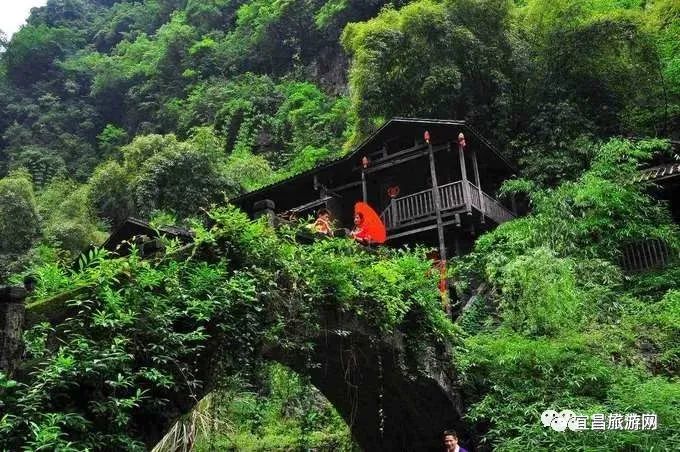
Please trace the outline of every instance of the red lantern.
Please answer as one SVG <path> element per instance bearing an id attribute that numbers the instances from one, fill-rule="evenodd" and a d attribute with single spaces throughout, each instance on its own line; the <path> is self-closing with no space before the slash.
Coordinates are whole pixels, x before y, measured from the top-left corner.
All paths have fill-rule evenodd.
<path id="1" fill-rule="evenodd" d="M 361 161 L 362 165 L 362 166 L 365 170 L 369 165 L 370 161 L 369 160 L 366 156 L 363 156 Z"/>
<path id="2" fill-rule="evenodd" d="M 430 142 L 430 135 L 429 131 L 426 130 L 424 133 L 424 139 L 427 144 L 431 143 Z"/>
<path id="3" fill-rule="evenodd" d="M 461 148 L 465 148 L 466 146 L 466 141 L 463 133 L 461 131 L 458 136 L 458 143 Z"/>
<path id="4" fill-rule="evenodd" d="M 400 191 L 400 187 L 398 186 L 390 186 L 392 187 L 388 187 L 387 192 L 388 196 L 393 199 L 394 198 L 395 198 L 399 195 Z"/>

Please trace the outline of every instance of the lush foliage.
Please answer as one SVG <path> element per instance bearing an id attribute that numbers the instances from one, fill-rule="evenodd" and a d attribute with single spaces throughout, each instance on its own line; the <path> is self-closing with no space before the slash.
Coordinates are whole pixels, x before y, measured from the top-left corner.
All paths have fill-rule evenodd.
<path id="1" fill-rule="evenodd" d="M 423 116 L 453 118 L 467 117 L 474 123 L 486 126 L 501 119 L 496 105 L 511 68 L 503 65 L 511 61 L 511 49 L 507 28 L 509 2 L 492 0 L 491 1 L 413 2 L 400 10 L 388 9 L 369 22 L 349 25 L 343 36 L 343 42 L 354 58 L 351 74 L 353 105 L 360 120 L 358 132 L 363 133 L 371 129 L 371 121 L 388 119 L 393 116 Z"/>
<path id="2" fill-rule="evenodd" d="M 231 382 L 228 390 L 217 391 L 211 399 L 212 407 L 204 413 L 218 424 L 215 428 L 206 430 L 197 442 L 196 447 L 197 451 L 228 450 L 268 451 L 273 449 L 286 450 L 303 450 L 312 448 L 318 450 L 353 451 L 347 426 L 339 415 L 331 408 L 320 393 L 303 378 L 277 363 L 266 367 L 256 385 L 235 384 Z"/>
<path id="3" fill-rule="evenodd" d="M 467 119 L 504 146 L 522 164 L 526 175 L 541 183 L 553 184 L 563 177 L 574 177 L 587 166 L 593 152 L 587 139 L 615 134 L 668 134 L 677 129 L 678 98 L 670 87 L 677 68 L 677 48 L 669 43 L 668 32 L 678 24 L 678 8 L 673 2 L 656 2 L 653 8 L 645 9 L 645 2 L 593 1 L 550 1 L 532 0 L 520 2 L 501 0 L 423 0 L 411 2 L 400 10 L 389 8 L 370 21 L 349 25 L 342 36 L 343 44 L 353 58 L 350 74 L 353 108 L 357 117 L 355 134 L 358 139 L 388 117 L 408 115 Z"/>
<path id="4" fill-rule="evenodd" d="M 6 103 L 0 125 L 3 166 L 27 166 L 32 172 L 64 170 L 84 181 L 103 160 L 136 135 L 176 133 L 183 141 L 195 126 L 213 126 L 226 147 L 222 151 L 243 163 L 261 156 L 249 188 L 272 180 L 267 165 L 285 170 L 278 178 L 339 154 L 350 130 L 354 130 L 354 143 L 388 117 L 413 115 L 467 119 L 500 144 L 524 166 L 527 175 L 542 183 L 553 184 L 562 177 L 575 177 L 593 156 L 589 139 L 616 134 L 674 134 L 680 115 L 677 36 L 679 7 L 671 0 L 649 2 L 602 0 L 512 2 L 508 0 L 337 1 L 307 0 L 276 1 L 244 0 L 114 2 L 49 0 L 7 44 L 1 61 L 0 90 Z M 348 82 L 347 64 L 340 42 L 352 59 Z M 37 183 L 53 175 L 33 176 Z M 347 82 L 352 96 L 345 96 Z"/>
<path id="5" fill-rule="evenodd" d="M 198 242 L 187 258 L 176 254 L 170 242 L 166 255 L 155 261 L 141 260 L 135 255 L 125 259 L 106 259 L 102 253 L 92 255 L 85 266 L 76 271 L 50 265 L 35 270 L 41 281 L 38 296 L 47 300 L 28 308 L 36 311 L 44 303 L 66 304 L 64 321 L 56 325 L 38 323 L 26 332 L 27 359 L 32 370 L 20 383 L 3 377 L 0 393 L 3 406 L 0 446 L 11 450 L 42 447 L 132 450 L 141 449 L 149 429 L 134 429 L 140 419 L 147 426 L 161 426 L 197 402 L 195 394 L 201 394 L 221 377 L 238 376 L 246 379 L 256 377 L 261 361 L 259 350 L 268 340 L 287 348 L 304 350 L 320 328 L 321 306 L 331 306 L 354 314 L 382 333 L 389 334 L 403 326 L 409 313 L 423 320 L 409 324 L 407 335 L 430 344 L 452 342 L 455 329 L 441 310 L 437 292 L 424 252 L 386 251 L 379 255 L 362 250 L 350 239 L 329 240 L 302 246 L 293 241 L 294 229 L 278 235 L 263 222 L 253 222 L 233 208 L 221 208 L 210 213 L 213 225 L 208 231 L 196 223 Z M 322 420 L 308 420 L 307 430 L 310 434 L 323 426 Z M 54 301 L 48 299 L 66 289 L 80 289 Z M 329 434 L 327 440 L 347 444 L 346 436 Z M 242 396 L 224 409 L 237 411 Z M 338 424 L 337 416 L 328 413 L 326 418 Z M 312 441 L 303 435 L 295 441 Z M 291 380 L 286 374 L 275 378 Z"/>
<path id="6" fill-rule="evenodd" d="M 522 447 L 544 450 L 648 449 L 673 450 L 679 445 L 677 403 L 680 392 L 678 373 L 680 310 L 677 306 L 679 262 L 656 274 L 627 276 L 614 264 L 623 245 L 637 239 L 657 237 L 670 244 L 677 256 L 680 235 L 665 211 L 651 201 L 632 180 L 637 162 L 663 143 L 613 140 L 598 149 L 592 167 L 575 182 L 566 182 L 553 190 L 533 191 L 534 212 L 528 216 L 505 224 L 479 239 L 474 252 L 457 265 L 461 281 L 483 280 L 489 287 L 458 321 L 471 334 L 456 354 L 470 408 L 467 418 L 477 426 L 488 425 L 488 431 L 482 430 L 482 442 L 498 450 L 516 450 Z M 591 431 L 564 435 L 544 428 L 537 420 L 545 409 L 570 409 L 585 416 L 597 413 L 657 413 L 659 420 L 659 430 L 640 432 L 610 431 L 605 434 Z M 528 184 L 512 181 L 506 190 L 526 188 Z"/>
<path id="7" fill-rule="evenodd" d="M 24 251 L 29 248 L 38 228 L 38 215 L 33 187 L 29 175 L 17 173 L 0 180 L 0 228 L 3 232 L 0 242 L 0 252 L 4 253 Z"/>
<path id="8" fill-rule="evenodd" d="M 411 346 L 451 339 L 452 326 L 436 309 L 436 292 L 419 252 L 369 256 L 342 239 L 302 248 L 285 239 L 229 210 L 213 210 L 217 229 L 208 232 L 194 223 L 202 242 L 226 251 L 210 264 L 166 258 L 152 263 L 135 259 L 106 261 L 95 251 L 87 256 L 92 265 L 72 272 L 74 257 L 92 244 L 101 244 L 109 229 L 130 215 L 187 222 L 240 194 L 339 157 L 392 115 L 467 119 L 519 166 L 522 177 L 505 185 L 503 194 L 521 193 L 531 200 L 532 213 L 479 238 L 474 253 L 453 269 L 462 295 L 475 294 L 456 323 L 469 334 L 456 357 L 478 442 L 502 449 L 678 449 L 671 427 L 677 426 L 679 266 L 637 276 L 624 275 L 616 264 L 622 246 L 640 239 L 661 238 L 677 253 L 679 238 L 664 209 L 632 182 L 638 167 L 667 145 L 660 141 L 629 142 L 612 136 L 680 138 L 680 3 L 669 0 L 48 0 L 10 40 L 0 31 L 0 280 L 18 281 L 31 270 L 41 280 L 36 299 L 74 290 L 71 317 L 65 324 L 36 326 L 26 337 L 33 373 L 14 382 L 1 375 L 1 448 L 139 448 L 141 435 L 126 428 L 160 403 L 171 417 L 187 407 L 170 406 L 167 394 L 200 385 L 191 365 L 206 340 L 228 332 L 200 329 L 217 323 L 238 332 L 225 373 L 245 359 L 250 378 L 223 389 L 230 395 L 218 409 L 239 421 L 214 437 L 222 447 L 234 439 L 255 449 L 273 440 L 295 447 L 344 447 L 346 439 L 320 433 L 338 421 L 314 396 L 304 397 L 298 379 L 280 370 L 257 370 L 249 347 L 260 334 L 281 337 L 298 347 L 315 324 L 315 302 L 342 305 L 386 332 L 403 325 L 407 312 L 420 311 L 425 322 L 413 328 Z M 656 432 L 556 435 L 540 430 L 536 415 L 548 406 L 584 411 L 657 411 L 663 427 Z M 238 323 L 260 316 L 268 304 L 297 313 L 298 321 Z M 89 404 L 73 396 L 76 381 L 96 388 L 100 397 Z M 300 406 L 311 407 L 323 420 L 304 419 Z M 272 390 L 265 398 L 248 393 L 264 386 Z M 277 280 L 286 275 L 276 291 L 263 281 Z"/>

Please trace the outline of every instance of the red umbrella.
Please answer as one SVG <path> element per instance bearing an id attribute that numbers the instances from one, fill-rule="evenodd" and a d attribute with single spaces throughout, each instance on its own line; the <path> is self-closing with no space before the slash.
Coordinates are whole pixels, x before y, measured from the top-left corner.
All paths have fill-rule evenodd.
<path id="1" fill-rule="evenodd" d="M 362 229 L 359 237 L 367 239 L 372 243 L 383 244 L 387 238 L 386 229 L 379 216 L 367 203 L 361 202 L 356 202 L 354 209 L 355 214 L 360 214 L 363 218 L 362 222 L 358 227 Z"/>

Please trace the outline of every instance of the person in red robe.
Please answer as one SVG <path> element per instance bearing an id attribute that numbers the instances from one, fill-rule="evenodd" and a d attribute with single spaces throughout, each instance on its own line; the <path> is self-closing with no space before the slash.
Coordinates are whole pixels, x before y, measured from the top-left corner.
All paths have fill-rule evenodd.
<path id="1" fill-rule="evenodd" d="M 370 244 L 371 238 L 367 230 L 363 227 L 364 220 L 364 216 L 360 212 L 356 212 L 354 216 L 354 229 L 350 232 L 350 236 L 360 243 L 365 244 Z"/>

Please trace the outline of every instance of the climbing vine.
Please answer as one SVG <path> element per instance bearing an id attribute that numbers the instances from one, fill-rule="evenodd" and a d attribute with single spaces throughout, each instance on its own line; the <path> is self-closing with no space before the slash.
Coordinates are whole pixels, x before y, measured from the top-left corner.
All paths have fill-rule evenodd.
<path id="1" fill-rule="evenodd" d="M 29 311 L 51 312 L 45 305 L 59 304 L 64 318 L 57 323 L 37 322 L 26 333 L 26 358 L 21 377 L 16 381 L 3 377 L 0 386 L 3 414 L 0 420 L 0 449 L 38 448 L 141 450 L 159 437 L 158 428 L 167 428 L 176 417 L 185 412 L 222 377 L 238 375 L 246 379 L 257 374 L 262 364 L 260 349 L 270 340 L 285 348 L 302 350 L 311 347 L 310 341 L 320 330 L 320 311 L 330 307 L 353 315 L 374 327 L 377 335 L 391 333 L 405 325 L 407 315 L 414 314 L 418 321 L 409 320 L 407 335 L 422 341 L 451 343 L 456 329 L 441 312 L 436 287 L 424 250 L 369 252 L 348 239 L 323 240 L 307 246 L 296 242 L 296 227 L 287 227 L 277 232 L 262 222 L 253 222 L 233 207 L 213 209 L 209 214 L 210 228 L 196 222 L 196 245 L 180 251 L 171 243 L 163 255 L 151 260 L 141 259 L 136 251 L 127 258 L 112 259 L 94 258 L 77 271 L 51 267 L 52 281 L 71 281 L 82 289 L 63 299 L 61 283 L 41 288 L 45 301 L 29 307 Z M 47 275 L 47 269 L 38 269 L 37 275 Z"/>

